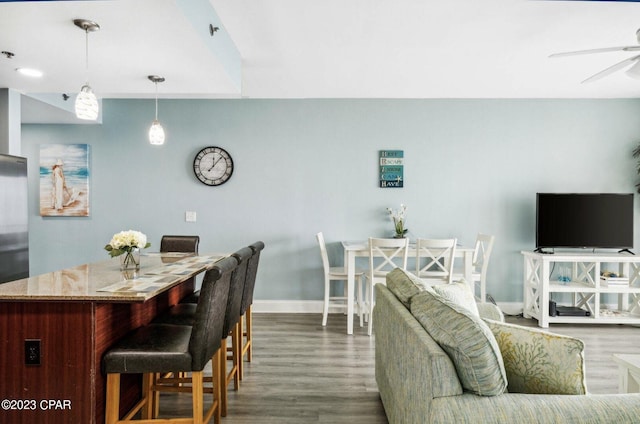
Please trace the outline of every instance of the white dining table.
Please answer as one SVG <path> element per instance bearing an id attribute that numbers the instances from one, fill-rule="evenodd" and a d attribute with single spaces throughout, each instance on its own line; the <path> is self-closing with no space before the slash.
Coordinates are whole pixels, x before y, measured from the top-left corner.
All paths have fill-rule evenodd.
<path id="1" fill-rule="evenodd" d="M 342 241 L 342 245 L 344 249 L 344 262 L 347 272 L 347 334 L 353 334 L 353 327 L 355 307 L 355 265 L 356 257 L 369 257 L 369 252 L 368 241 L 359 240 L 361 241 Z M 474 248 L 464 247 L 456 247 L 455 258 L 462 258 L 463 264 L 463 276 L 468 283 L 472 285 L 473 261 Z M 408 257 L 416 257 L 415 243 L 410 243 Z"/>

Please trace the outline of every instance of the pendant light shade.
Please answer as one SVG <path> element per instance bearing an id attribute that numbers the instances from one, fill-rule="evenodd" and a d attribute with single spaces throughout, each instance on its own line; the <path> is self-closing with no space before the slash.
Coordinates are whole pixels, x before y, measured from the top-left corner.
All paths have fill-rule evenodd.
<path id="1" fill-rule="evenodd" d="M 96 96 L 88 83 L 89 56 L 88 37 L 89 32 L 94 32 L 99 30 L 100 26 L 95 22 L 84 19 L 74 19 L 74 24 L 85 31 L 85 58 L 86 82 L 82 87 L 76 98 L 75 105 L 75 112 L 77 118 L 85 120 L 96 120 L 99 113 L 99 104 Z"/>
<path id="2" fill-rule="evenodd" d="M 99 106 L 97 98 L 89 85 L 84 85 L 78 94 L 75 101 L 75 111 L 77 118 L 85 120 L 96 120 L 99 112 Z"/>
<path id="3" fill-rule="evenodd" d="M 150 144 L 155 145 L 160 145 L 164 144 L 165 138 L 165 134 L 164 130 L 162 126 L 158 120 L 154 120 L 149 130 L 149 140 Z"/>
<path id="4" fill-rule="evenodd" d="M 150 144 L 155 145 L 160 145 L 164 144 L 165 140 L 165 134 L 164 130 L 162 126 L 158 120 L 158 89 L 157 84 L 166 80 L 162 77 L 154 75 L 149 75 L 148 79 L 155 83 L 155 118 L 149 130 L 148 135 Z"/>

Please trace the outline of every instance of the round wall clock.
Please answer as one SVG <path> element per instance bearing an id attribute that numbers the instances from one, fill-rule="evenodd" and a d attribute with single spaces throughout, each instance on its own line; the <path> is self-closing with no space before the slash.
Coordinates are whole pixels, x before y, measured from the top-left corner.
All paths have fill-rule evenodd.
<path id="1" fill-rule="evenodd" d="M 199 181 L 210 186 L 219 186 L 229 180 L 233 172 L 233 160 L 227 151 L 219 147 L 213 146 L 205 148 L 198 152 L 194 159 L 194 172 Z"/>

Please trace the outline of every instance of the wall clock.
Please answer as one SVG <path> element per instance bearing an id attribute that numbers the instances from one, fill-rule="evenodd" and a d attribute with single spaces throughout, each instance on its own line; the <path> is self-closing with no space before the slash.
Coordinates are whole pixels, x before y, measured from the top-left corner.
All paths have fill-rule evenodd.
<path id="1" fill-rule="evenodd" d="M 233 173 L 233 160 L 227 151 L 219 147 L 213 146 L 209 146 L 199 151 L 194 159 L 194 172 L 199 181 L 210 186 L 218 186 L 228 181 Z"/>

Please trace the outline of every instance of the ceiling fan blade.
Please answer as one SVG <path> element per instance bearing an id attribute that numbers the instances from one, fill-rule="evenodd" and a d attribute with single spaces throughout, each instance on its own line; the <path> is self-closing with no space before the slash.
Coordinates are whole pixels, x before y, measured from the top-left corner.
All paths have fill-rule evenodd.
<path id="1" fill-rule="evenodd" d="M 640 79 L 640 61 L 636 61 L 636 63 L 629 68 L 625 73 L 630 77 L 637 79 Z"/>
<path id="2" fill-rule="evenodd" d="M 640 51 L 640 45 L 636 46 L 625 46 L 604 48 L 592 49 L 576 51 L 556 53 L 549 55 L 550 58 L 564 57 L 578 55 L 599 53 L 617 51 Z"/>
<path id="3" fill-rule="evenodd" d="M 615 72 L 623 68 L 632 64 L 640 59 L 640 55 L 639 55 L 626 59 L 611 66 L 601 71 L 582 81 L 582 83 L 587 83 L 592 82 L 598 80 Z"/>

